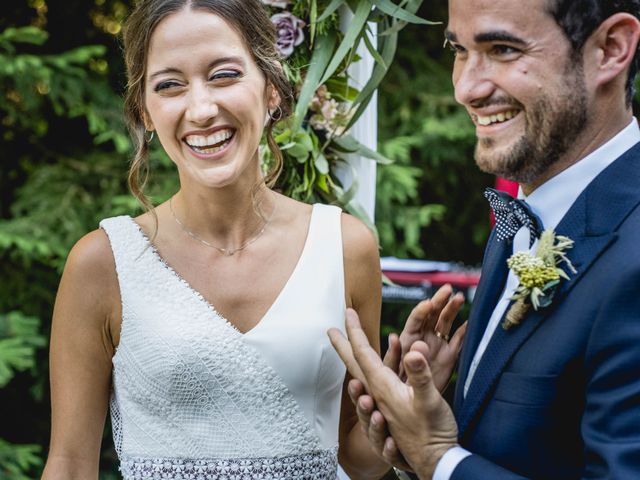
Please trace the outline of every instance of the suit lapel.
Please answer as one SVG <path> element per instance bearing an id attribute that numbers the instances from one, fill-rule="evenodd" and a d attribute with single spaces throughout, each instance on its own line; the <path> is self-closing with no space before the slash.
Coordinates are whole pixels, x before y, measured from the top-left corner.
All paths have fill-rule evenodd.
<path id="1" fill-rule="evenodd" d="M 616 238 L 615 231 L 630 212 L 640 201 L 640 190 L 637 185 L 640 168 L 640 147 L 636 145 L 602 172 L 579 196 L 556 229 L 557 234 L 567 236 L 575 241 L 574 247 L 567 254 L 578 272 L 568 281 L 563 281 L 556 292 L 553 304 L 549 307 L 536 312 L 532 310 L 520 325 L 506 331 L 500 326 L 496 329 L 476 371 L 465 398 L 462 402 L 462 391 L 470 360 L 477 347 L 476 337 L 482 334 L 497 299 L 493 298 L 492 303 L 482 302 L 483 309 L 478 309 L 477 314 L 488 317 L 481 320 L 475 319 L 478 326 L 484 325 L 480 334 L 473 329 L 472 342 L 468 345 L 469 349 L 461 360 L 464 369 L 456 393 L 456 413 L 460 439 L 488 400 L 499 376 L 515 353 L 526 340 L 564 299 L 573 286 L 578 283 L 593 262 Z M 469 324 L 476 316 L 474 311 Z"/>
<path id="2" fill-rule="evenodd" d="M 456 385 L 456 390 L 454 400 L 454 411 L 459 413 L 463 398 L 463 388 L 473 356 L 483 335 L 492 312 L 502 292 L 507 276 L 508 271 L 506 261 L 512 250 L 512 242 L 498 242 L 494 231 L 489 239 L 482 270 L 481 279 L 474 297 L 474 301 L 468 324 L 468 329 L 461 354 Z"/>

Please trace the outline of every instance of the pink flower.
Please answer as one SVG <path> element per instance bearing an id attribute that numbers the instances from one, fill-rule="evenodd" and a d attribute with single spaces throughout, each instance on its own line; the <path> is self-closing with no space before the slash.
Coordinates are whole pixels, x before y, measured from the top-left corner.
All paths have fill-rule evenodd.
<path id="1" fill-rule="evenodd" d="M 303 29 L 306 25 L 305 22 L 288 12 L 272 15 L 271 20 L 276 27 L 277 35 L 276 47 L 282 57 L 287 59 L 293 52 L 295 47 L 301 44 L 304 40 L 304 34 Z"/>

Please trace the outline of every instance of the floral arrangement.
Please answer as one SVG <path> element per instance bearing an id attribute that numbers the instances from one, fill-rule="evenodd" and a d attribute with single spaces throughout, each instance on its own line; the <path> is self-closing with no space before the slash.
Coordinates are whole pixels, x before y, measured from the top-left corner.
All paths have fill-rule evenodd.
<path id="1" fill-rule="evenodd" d="M 552 302 L 556 290 L 562 279 L 569 280 L 569 276 L 559 265 L 564 262 L 571 273 L 575 274 L 576 270 L 566 255 L 566 251 L 572 248 L 574 242 L 569 237 L 557 235 L 552 230 L 545 230 L 540 236 L 535 256 L 528 252 L 517 252 L 507 260 L 507 265 L 517 276 L 520 282 L 512 298 L 515 302 L 508 311 L 502 326 L 506 330 L 520 323 L 532 305 L 535 310 L 549 306 Z"/>
<path id="2" fill-rule="evenodd" d="M 284 68 L 296 91 L 296 104 L 293 119 L 288 123 L 282 122 L 277 126 L 275 138 L 283 153 L 285 163 L 279 186 L 288 195 L 307 202 L 319 201 L 337 204 L 369 223 L 363 210 L 353 199 L 357 181 L 348 189 L 344 189 L 334 172 L 337 165 L 346 163 L 349 155 L 354 154 L 366 157 L 381 163 L 389 162 L 383 156 L 359 143 L 349 132 L 351 127 L 363 113 L 391 63 L 395 54 L 398 32 L 408 23 L 430 24 L 414 14 L 423 0 L 404 0 L 400 6 L 390 0 L 261 0 L 269 11 L 278 36 L 276 46 L 283 60 Z M 356 51 L 362 43 L 375 60 L 374 69 L 367 83 L 356 88 L 348 72 L 349 65 L 361 60 Z M 344 14 L 351 18 L 346 27 L 341 28 L 340 18 Z M 266 167 L 271 160 L 268 149 L 264 149 L 263 161 Z M 377 35 L 374 39 L 370 26 L 374 22 L 377 26 Z"/>

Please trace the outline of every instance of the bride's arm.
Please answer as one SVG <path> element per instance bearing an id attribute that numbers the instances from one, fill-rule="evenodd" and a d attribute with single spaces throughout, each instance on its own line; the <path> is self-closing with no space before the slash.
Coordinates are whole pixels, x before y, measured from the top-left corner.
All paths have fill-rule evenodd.
<path id="1" fill-rule="evenodd" d="M 380 343 L 381 273 L 377 242 L 367 227 L 360 221 L 349 215 L 342 215 L 343 248 L 345 275 L 345 283 L 347 306 L 355 309 L 359 314 L 363 328 L 372 347 L 379 353 Z M 339 462 L 352 479 L 376 479 L 382 477 L 391 466 L 375 454 L 358 423 L 355 407 L 348 396 L 347 385 L 351 377 L 347 374 L 343 388 L 340 424 L 340 439 Z"/>
<path id="2" fill-rule="evenodd" d="M 50 349 L 50 370 L 52 417 L 51 442 L 47 461 L 42 478 L 46 480 L 86 480 L 98 478 L 100 449 L 109 396 L 111 371 L 113 317 L 120 315 L 119 293 L 113 257 L 106 235 L 103 231 L 96 231 L 87 235 L 76 244 L 69 254 L 57 295 L 53 316 Z"/>

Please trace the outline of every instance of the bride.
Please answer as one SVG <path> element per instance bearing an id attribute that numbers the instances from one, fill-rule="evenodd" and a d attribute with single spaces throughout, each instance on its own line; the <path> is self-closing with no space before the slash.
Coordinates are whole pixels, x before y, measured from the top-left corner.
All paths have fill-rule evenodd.
<path id="1" fill-rule="evenodd" d="M 273 124 L 291 112 L 292 95 L 275 51 L 273 26 L 258 0 L 140 0 L 125 27 L 124 48 L 129 77 L 125 112 L 138 148 L 128 178 L 133 192 L 148 208 L 137 218 L 125 216 L 102 220 L 100 228 L 84 236 L 71 250 L 56 299 L 51 338 L 52 435 L 43 479 L 98 479 L 99 454 L 106 413 L 110 409 L 115 443 L 123 478 L 201 479 L 336 478 L 337 462 L 354 478 L 379 478 L 390 466 L 375 456 L 357 422 L 354 409 L 344 390 L 345 369 L 325 334 L 329 328 L 343 329 L 345 308 L 357 308 L 371 343 L 378 346 L 380 295 L 379 259 L 375 240 L 363 224 L 332 206 L 302 204 L 272 190 L 282 159 L 272 136 Z M 159 141 L 176 167 L 181 187 L 170 200 L 152 209 L 143 192 L 149 141 Z M 257 150 L 265 133 L 276 164 L 263 176 Z"/>

